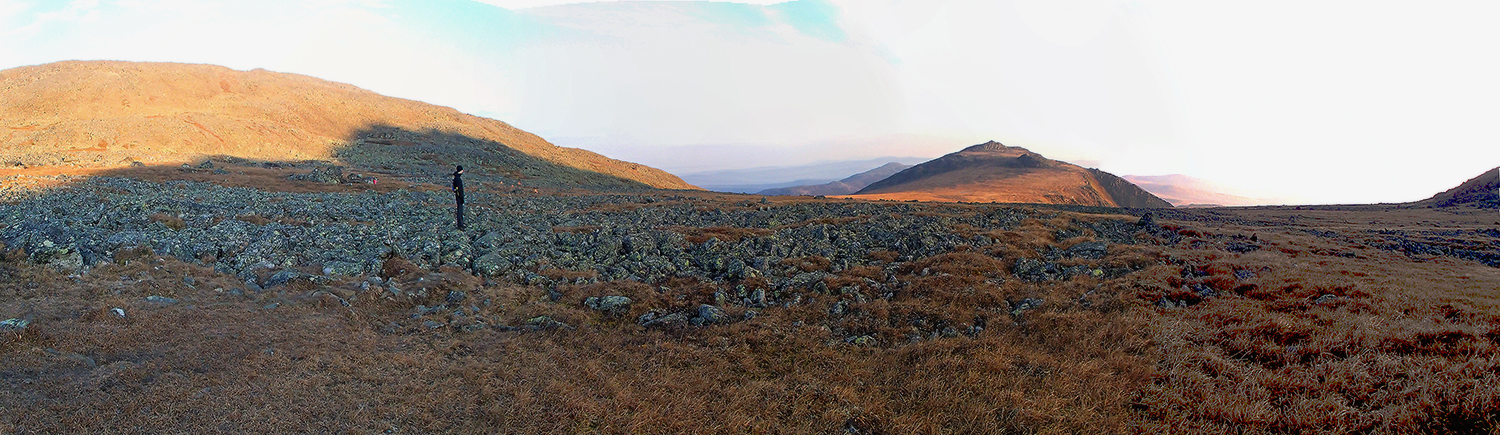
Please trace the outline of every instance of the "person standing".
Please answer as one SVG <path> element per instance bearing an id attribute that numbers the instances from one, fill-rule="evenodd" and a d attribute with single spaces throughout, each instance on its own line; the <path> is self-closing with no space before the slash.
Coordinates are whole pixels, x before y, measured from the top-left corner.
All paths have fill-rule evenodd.
<path id="1" fill-rule="evenodd" d="M 452 190 L 455 195 L 456 205 L 456 225 L 458 230 L 464 230 L 464 193 L 463 182 L 461 176 L 464 172 L 463 166 L 458 165 L 455 172 L 453 173 Z"/>

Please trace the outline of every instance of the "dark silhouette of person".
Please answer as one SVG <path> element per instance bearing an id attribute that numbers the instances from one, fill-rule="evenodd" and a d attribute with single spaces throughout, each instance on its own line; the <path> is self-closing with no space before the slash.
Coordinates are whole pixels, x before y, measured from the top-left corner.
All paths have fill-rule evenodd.
<path id="1" fill-rule="evenodd" d="M 456 205 L 456 225 L 458 230 L 464 230 L 464 191 L 463 182 L 461 176 L 464 172 L 463 167 L 459 164 L 453 174 L 452 189 L 455 195 Z"/>

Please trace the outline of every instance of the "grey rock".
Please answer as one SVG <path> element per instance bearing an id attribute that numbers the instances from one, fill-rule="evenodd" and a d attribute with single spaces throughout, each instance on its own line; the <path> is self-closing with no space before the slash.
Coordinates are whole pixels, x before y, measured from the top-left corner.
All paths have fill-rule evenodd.
<path id="1" fill-rule="evenodd" d="M 324 263 L 323 273 L 326 275 L 337 276 L 342 276 L 349 277 L 363 275 L 366 271 L 364 265 L 360 263 L 343 261 L 331 261 Z"/>
<path id="2" fill-rule="evenodd" d="M 624 296 L 610 295 L 612 296 L 594 297 L 589 297 L 584 300 L 584 305 L 589 308 L 614 316 L 622 315 L 628 312 L 633 301 L 629 298 Z"/>
<path id="3" fill-rule="evenodd" d="M 669 314 L 659 310 L 653 310 L 644 314 L 637 319 L 637 324 L 649 328 L 669 328 L 681 326 L 689 322 L 689 317 L 684 313 L 671 313 Z"/>
<path id="4" fill-rule="evenodd" d="M 1099 241 L 1091 241 L 1079 243 L 1065 250 L 1064 256 L 1089 259 L 1100 259 L 1107 255 L 1107 243 Z"/>
<path id="5" fill-rule="evenodd" d="M 690 320 L 690 323 L 701 326 L 704 325 L 726 323 L 730 321 L 729 317 L 721 308 L 711 305 L 703 304 L 698 307 L 696 316 Z"/>
<path id="6" fill-rule="evenodd" d="M 264 287 L 272 287 L 286 284 L 288 282 L 294 279 L 305 277 L 308 275 L 294 270 L 283 270 L 273 274 L 267 279 Z"/>
<path id="7" fill-rule="evenodd" d="M 536 331 L 543 330 L 574 329 L 572 326 L 564 322 L 558 321 L 548 316 L 543 315 L 531 318 L 526 320 L 522 327 L 527 330 Z"/>
<path id="8" fill-rule="evenodd" d="M 0 321 L 0 331 L 8 332 L 21 330 L 26 328 L 31 322 L 27 320 L 15 318 Z"/>
<path id="9" fill-rule="evenodd" d="M 450 290 L 447 295 L 445 299 L 448 304 L 455 305 L 461 304 L 467 297 L 466 293 L 462 291 L 456 290 Z"/>
<path id="10" fill-rule="evenodd" d="M 174 304 L 179 302 L 177 299 L 155 295 L 151 295 L 144 298 L 148 302 L 159 304 L 166 305 Z"/>
<path id="11" fill-rule="evenodd" d="M 473 261 L 473 270 L 484 277 L 497 277 L 504 274 L 514 267 L 512 263 L 501 255 L 492 252 L 481 256 Z"/>

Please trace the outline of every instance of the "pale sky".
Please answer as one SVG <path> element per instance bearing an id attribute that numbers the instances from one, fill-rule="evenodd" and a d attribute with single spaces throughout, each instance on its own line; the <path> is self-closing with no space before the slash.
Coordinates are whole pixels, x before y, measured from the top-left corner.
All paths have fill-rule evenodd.
<path id="1" fill-rule="evenodd" d="M 583 148 L 679 173 L 892 156 L 935 157 L 991 139 L 1122 175 L 1182 174 L 1304 203 L 1400 202 L 1423 199 L 1500 164 L 1500 2 L 1097 0 L 820 0 L 737 2 L 584 2 L 533 0 L 277 0 L 206 2 L 193 0 L 0 1 L 0 69 L 74 59 L 188 62 L 305 74 L 505 121 L 561 145 Z"/>

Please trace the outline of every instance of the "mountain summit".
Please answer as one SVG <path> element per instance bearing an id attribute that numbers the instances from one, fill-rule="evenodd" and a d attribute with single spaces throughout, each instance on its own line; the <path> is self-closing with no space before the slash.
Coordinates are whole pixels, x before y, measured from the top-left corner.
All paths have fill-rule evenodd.
<path id="1" fill-rule="evenodd" d="M 560 147 L 503 122 L 465 114 L 454 109 L 382 95 L 350 85 L 299 75 L 260 70 L 240 71 L 213 65 L 103 61 L 70 61 L 0 70 L 0 163 L 105 167 L 133 163 L 177 163 L 219 155 L 271 161 L 316 160 L 357 160 L 369 166 L 394 166 L 420 161 L 428 172 L 450 164 L 465 164 L 482 171 L 529 179 L 561 179 L 578 186 L 646 186 L 662 188 L 694 188 L 674 175 L 642 165 L 612 159 L 585 150 Z"/>
<path id="2" fill-rule="evenodd" d="M 1021 147 L 1009 147 L 993 140 L 914 166 L 868 186 L 856 193 L 855 197 L 873 199 L 957 201 L 1065 204 L 1122 207 L 1150 207 L 1169 208 L 1171 204 L 1110 173 L 1050 159 Z"/>

